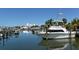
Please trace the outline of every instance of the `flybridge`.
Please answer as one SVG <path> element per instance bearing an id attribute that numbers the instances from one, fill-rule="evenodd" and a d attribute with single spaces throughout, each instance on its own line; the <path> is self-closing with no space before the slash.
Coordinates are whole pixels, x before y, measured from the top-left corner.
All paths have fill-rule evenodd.
<path id="1" fill-rule="evenodd" d="M 55 20 L 51 22 L 53 23 L 52 24 L 56 26 L 60 26 L 64 25 L 63 21 L 59 20 Z"/>
<path id="2" fill-rule="evenodd" d="M 66 29 L 61 26 L 52 26 L 48 29 L 51 30 L 61 30 L 68 31 Z"/>

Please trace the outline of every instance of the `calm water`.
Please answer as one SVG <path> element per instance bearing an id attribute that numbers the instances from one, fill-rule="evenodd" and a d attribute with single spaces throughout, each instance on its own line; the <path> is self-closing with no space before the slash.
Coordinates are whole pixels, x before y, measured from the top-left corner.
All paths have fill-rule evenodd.
<path id="1" fill-rule="evenodd" d="M 61 42 L 63 41 L 49 40 L 44 40 L 40 37 L 36 35 L 34 35 L 30 33 L 24 33 L 22 32 L 17 35 L 12 35 L 5 38 L 0 37 L 0 50 L 43 50 L 54 49 L 58 49 L 59 50 L 60 49 L 69 50 L 73 49 L 71 50 L 75 50 L 79 49 L 79 39 L 78 41 L 79 38 L 76 38 L 77 40 L 71 43 L 70 44 L 68 40 L 68 42 L 65 41 Z M 64 47 L 65 46 L 67 47 Z"/>

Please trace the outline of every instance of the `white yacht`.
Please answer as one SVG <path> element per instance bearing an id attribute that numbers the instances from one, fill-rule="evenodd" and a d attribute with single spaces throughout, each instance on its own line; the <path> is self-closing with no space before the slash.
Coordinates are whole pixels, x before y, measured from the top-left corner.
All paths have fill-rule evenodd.
<path id="1" fill-rule="evenodd" d="M 65 28 L 61 26 L 52 26 L 48 28 L 47 33 L 47 35 L 45 31 L 44 33 L 44 31 L 38 32 L 38 35 L 44 38 L 70 38 L 68 37 L 74 38 L 75 37 L 75 33 L 77 32 L 71 32 L 69 31 Z"/>
<path id="2" fill-rule="evenodd" d="M 63 21 L 59 20 L 56 20 L 52 22 L 53 24 L 53 26 L 51 26 L 47 29 L 47 33 L 46 35 L 46 31 L 45 31 L 38 32 L 37 36 L 38 35 L 44 38 L 70 38 L 68 37 L 74 38 L 76 33 L 77 32 L 72 32 L 67 30 L 64 26 L 64 25 Z"/>

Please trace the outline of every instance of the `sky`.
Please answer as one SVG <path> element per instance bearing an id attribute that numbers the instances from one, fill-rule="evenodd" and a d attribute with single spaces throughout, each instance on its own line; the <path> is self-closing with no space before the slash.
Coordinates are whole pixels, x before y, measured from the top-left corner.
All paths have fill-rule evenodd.
<path id="1" fill-rule="evenodd" d="M 79 8 L 0 8 L 0 25 L 3 26 L 7 25 L 8 26 L 21 25 L 29 23 L 32 24 L 40 24 L 38 25 L 43 24 L 44 24 L 46 20 L 50 19 L 51 18 L 55 19 L 56 21 L 57 18 L 64 17 L 68 20 L 69 23 L 73 18 L 78 17 L 79 17 Z M 60 12 L 62 15 L 59 15 Z"/>

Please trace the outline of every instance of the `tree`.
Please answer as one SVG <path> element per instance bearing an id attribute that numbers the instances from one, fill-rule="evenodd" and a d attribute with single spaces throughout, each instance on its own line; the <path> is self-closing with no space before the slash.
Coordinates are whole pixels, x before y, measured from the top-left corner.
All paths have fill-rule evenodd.
<path id="1" fill-rule="evenodd" d="M 52 25 L 52 19 L 49 19 L 49 24 Z"/>
<path id="2" fill-rule="evenodd" d="M 79 19 L 75 18 L 74 18 L 72 22 L 71 21 L 72 25 L 77 24 L 77 20 Z"/>
<path id="3" fill-rule="evenodd" d="M 72 27 L 72 29 L 75 30 L 76 30 L 76 29 L 79 25 L 79 18 L 74 18 L 72 22 L 71 21 Z"/>
<path id="4" fill-rule="evenodd" d="M 62 19 L 62 20 L 64 23 L 65 25 L 67 23 L 67 19 L 65 18 Z"/>
<path id="5" fill-rule="evenodd" d="M 68 29 L 69 31 L 70 27 L 70 23 L 67 23 L 66 25 L 66 29 Z"/>
<path id="6" fill-rule="evenodd" d="M 45 22 L 45 25 L 49 25 L 47 26 L 49 27 L 53 25 L 52 22 L 53 21 L 52 18 L 50 19 Z"/>

